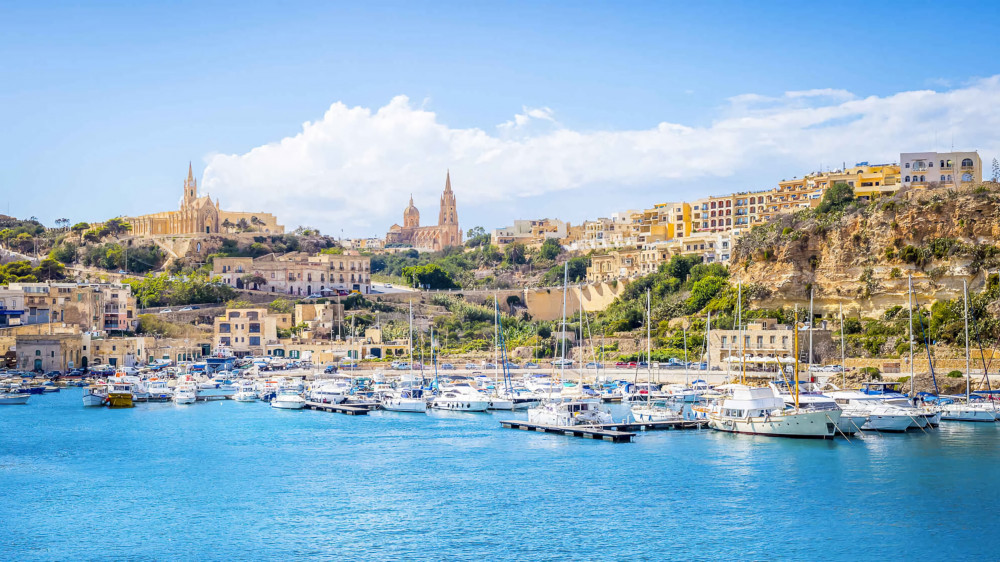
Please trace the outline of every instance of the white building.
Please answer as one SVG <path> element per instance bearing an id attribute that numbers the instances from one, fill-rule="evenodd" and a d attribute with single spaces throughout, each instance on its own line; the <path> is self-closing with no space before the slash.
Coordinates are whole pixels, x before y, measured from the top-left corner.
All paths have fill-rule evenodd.
<path id="1" fill-rule="evenodd" d="M 902 184 L 906 187 L 925 187 L 933 183 L 943 186 L 958 187 L 962 185 L 974 185 L 982 182 L 982 160 L 976 151 L 971 152 L 950 152 L 944 153 L 934 152 L 900 153 L 900 161 Z"/>

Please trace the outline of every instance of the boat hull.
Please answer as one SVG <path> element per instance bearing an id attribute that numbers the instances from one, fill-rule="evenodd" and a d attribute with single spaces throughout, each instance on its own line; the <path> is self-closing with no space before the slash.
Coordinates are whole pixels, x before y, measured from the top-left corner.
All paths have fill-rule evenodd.
<path id="1" fill-rule="evenodd" d="M 304 402 L 292 401 L 283 401 L 275 400 L 271 402 L 271 407 L 277 409 L 296 410 L 300 410 L 304 408 L 305 404 Z"/>
<path id="2" fill-rule="evenodd" d="M 484 412 L 488 410 L 489 406 L 489 401 L 485 400 L 461 399 L 463 400 L 440 400 L 436 399 L 432 404 L 432 408 L 436 409 L 454 411 Z"/>
<path id="3" fill-rule="evenodd" d="M 413 413 L 425 413 L 427 409 L 427 402 L 421 399 L 391 399 L 381 402 L 381 408 L 387 411 Z"/>
<path id="4" fill-rule="evenodd" d="M 834 411 L 818 411 L 758 417 L 732 418 L 709 414 L 709 427 L 716 430 L 725 432 L 776 437 L 805 438 L 817 438 L 822 439 L 835 437 L 836 428 L 840 418 L 840 412 Z"/>
<path id="5" fill-rule="evenodd" d="M 27 404 L 30 394 L 16 394 L 0 395 L 0 405 L 23 405 Z"/>
<path id="6" fill-rule="evenodd" d="M 902 432 L 907 430 L 914 423 L 910 416 L 902 415 L 892 415 L 870 414 L 868 420 L 861 428 L 868 430 L 896 432 Z"/>
<path id="7" fill-rule="evenodd" d="M 130 408 L 134 407 L 133 397 L 131 393 L 109 393 L 108 398 L 108 407 L 113 409 L 124 408 Z"/>

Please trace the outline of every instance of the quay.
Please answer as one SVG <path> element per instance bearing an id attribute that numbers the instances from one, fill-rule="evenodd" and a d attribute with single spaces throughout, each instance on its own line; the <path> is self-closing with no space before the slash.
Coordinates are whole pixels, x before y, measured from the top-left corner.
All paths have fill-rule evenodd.
<path id="1" fill-rule="evenodd" d="M 349 415 L 367 415 L 369 411 L 377 407 L 377 403 L 357 403 L 349 405 L 345 404 L 337 404 L 306 401 L 305 407 L 309 409 Z"/>
<path id="2" fill-rule="evenodd" d="M 558 434 L 591 439 L 598 439 L 615 443 L 624 443 L 631 442 L 636 433 L 606 429 L 601 426 L 576 426 L 562 427 L 537 424 L 516 420 L 500 421 L 501 426 L 505 428 Z"/>

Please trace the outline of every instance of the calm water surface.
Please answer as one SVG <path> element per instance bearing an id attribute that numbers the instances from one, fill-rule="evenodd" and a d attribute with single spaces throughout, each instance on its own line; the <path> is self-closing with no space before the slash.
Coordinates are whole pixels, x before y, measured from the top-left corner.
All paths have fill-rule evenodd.
<path id="1" fill-rule="evenodd" d="M 78 388 L 31 398 L 29 406 L 0 406 L 0 559 L 288 559 L 292 558 L 598 560 L 724 559 L 839 560 L 996 559 L 1000 556 L 1000 480 L 1000 424 L 947 424 L 930 434 L 889 435 L 829 442 L 735 436 L 708 431 L 671 431 L 640 434 L 632 444 L 616 444 L 502 429 L 497 421 L 512 414 L 433 413 L 426 415 L 381 412 L 363 418 L 307 411 L 276 411 L 262 403 L 144 404 L 130 410 L 83 409 Z"/>

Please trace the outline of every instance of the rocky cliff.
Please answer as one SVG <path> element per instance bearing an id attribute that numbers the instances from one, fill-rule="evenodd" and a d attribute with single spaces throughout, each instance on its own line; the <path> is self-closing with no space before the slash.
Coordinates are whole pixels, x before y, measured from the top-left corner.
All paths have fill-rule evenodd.
<path id="1" fill-rule="evenodd" d="M 813 290 L 817 313 L 835 313 L 842 304 L 845 314 L 877 315 L 893 305 L 906 305 L 908 276 L 912 276 L 916 297 L 920 304 L 946 299 L 961 298 L 963 280 L 969 281 L 970 289 L 982 288 L 989 272 L 1000 268 L 1000 185 L 992 183 L 960 190 L 944 189 L 905 190 L 870 203 L 857 201 L 836 212 L 824 213 L 808 210 L 786 216 L 754 229 L 740 240 L 735 249 L 731 270 L 732 276 L 757 286 L 757 305 L 768 306 L 798 303 L 808 306 L 809 290 Z"/>

